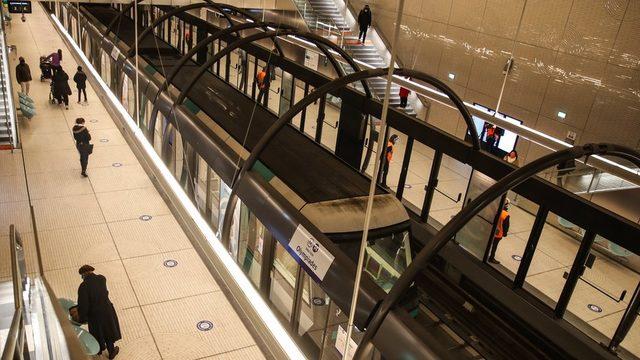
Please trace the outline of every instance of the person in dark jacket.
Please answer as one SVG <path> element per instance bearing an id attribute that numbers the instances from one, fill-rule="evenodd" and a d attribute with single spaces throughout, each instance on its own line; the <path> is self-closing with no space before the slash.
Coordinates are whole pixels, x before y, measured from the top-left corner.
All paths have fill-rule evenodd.
<path id="1" fill-rule="evenodd" d="M 119 347 L 114 343 L 122 338 L 118 318 L 114 307 L 110 300 L 105 277 L 94 273 L 94 268 L 89 265 L 84 265 L 78 270 L 83 280 L 78 289 L 78 322 L 83 323 L 88 323 L 89 331 L 99 343 L 100 347 L 99 355 L 106 349 L 108 352 L 108 359 L 114 359 L 119 352 Z"/>
<path id="2" fill-rule="evenodd" d="M 29 94 L 30 83 L 32 79 L 30 69 L 24 58 L 20 56 L 19 63 L 16 67 L 16 79 L 21 87 L 21 92 L 27 95 Z"/>
<path id="3" fill-rule="evenodd" d="M 55 97 L 59 103 L 57 104 L 62 104 L 64 102 L 66 110 L 69 108 L 69 97 L 72 93 L 68 81 L 69 81 L 69 77 L 65 71 L 60 66 L 53 76 L 53 88 Z"/>
<path id="4" fill-rule="evenodd" d="M 76 147 L 79 153 L 80 157 L 80 162 L 82 171 L 81 174 L 82 176 L 87 177 L 86 171 L 88 163 L 88 158 L 92 151 L 92 145 L 90 144 L 91 136 L 88 130 L 85 126 L 85 122 L 84 118 L 77 118 L 76 123 L 72 129 L 74 138 L 76 142 Z"/>
<path id="5" fill-rule="evenodd" d="M 358 18 L 359 30 L 360 30 L 358 39 L 364 44 L 366 39 L 366 34 L 368 29 L 372 23 L 372 14 L 369 5 L 365 5 L 363 9 L 359 12 Z"/>
<path id="6" fill-rule="evenodd" d="M 83 70 L 81 66 L 79 66 L 78 65 L 76 74 L 74 76 L 73 80 L 76 84 L 78 95 L 78 103 L 81 103 L 81 94 L 85 95 L 84 96 L 84 100 L 85 104 L 87 102 L 86 87 L 86 83 L 87 77 Z"/>
<path id="7" fill-rule="evenodd" d="M 399 140 L 399 136 L 393 133 L 389 138 L 385 152 L 385 156 L 383 159 L 381 179 L 381 185 L 387 188 L 387 178 L 389 171 L 390 164 L 392 160 L 394 152 L 394 147 Z"/>

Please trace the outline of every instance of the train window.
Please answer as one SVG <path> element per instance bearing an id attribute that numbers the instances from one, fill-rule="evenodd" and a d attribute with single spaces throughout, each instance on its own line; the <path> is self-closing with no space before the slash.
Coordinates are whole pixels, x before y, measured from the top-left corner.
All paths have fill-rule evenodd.
<path id="1" fill-rule="evenodd" d="M 264 226 L 247 207 L 243 204 L 241 210 L 240 242 L 239 249 L 238 263 L 256 287 L 260 287 L 260 279 L 263 249 L 266 237 L 270 235 Z"/>
<path id="2" fill-rule="evenodd" d="M 366 250 L 365 265 L 365 270 L 384 291 L 388 292 L 404 270 L 411 261 L 411 254 L 409 234 L 407 230 L 386 236 L 370 240 Z"/>
<path id="3" fill-rule="evenodd" d="M 329 310 L 332 303 L 330 299 L 324 292 L 316 282 L 311 279 L 306 273 L 303 273 L 302 285 L 303 287 L 298 318 L 298 324 L 297 328 L 298 334 L 302 339 L 304 345 L 303 348 L 310 358 L 317 358 L 323 343 L 329 318 Z"/>
<path id="4" fill-rule="evenodd" d="M 183 170 L 183 166 L 185 166 L 184 150 L 184 146 L 183 144 L 181 135 L 178 128 L 178 131 L 175 131 L 175 137 L 176 139 L 174 147 L 175 153 L 174 157 L 175 161 L 175 164 L 173 169 L 175 178 L 180 181 Z"/>
<path id="5" fill-rule="evenodd" d="M 206 218 L 207 200 L 208 202 L 207 195 L 208 191 L 207 186 L 207 179 L 209 175 L 209 169 L 207 164 L 203 158 L 201 158 L 199 154 L 196 154 L 196 162 L 197 164 L 196 169 L 197 175 L 194 181 L 194 198 L 195 204 L 202 216 Z"/>
<path id="6" fill-rule="evenodd" d="M 162 141 L 164 130 L 166 126 L 167 121 L 163 114 L 159 112 L 156 113 L 155 127 L 153 131 L 153 145 L 155 150 L 158 155 L 162 155 Z"/>
<path id="7" fill-rule="evenodd" d="M 283 315 L 287 322 L 290 321 L 293 309 L 298 271 L 299 266 L 296 262 L 280 243 L 276 242 L 275 249 L 275 254 L 270 276 L 271 282 L 269 299 L 276 309 Z"/>
<path id="8" fill-rule="evenodd" d="M 208 168 L 208 191 L 207 195 L 208 197 L 207 201 L 208 201 L 207 205 L 208 217 L 210 221 L 211 226 L 214 231 L 218 230 L 219 219 L 220 209 L 220 191 L 222 183 L 218 175 L 210 168 Z"/>
<path id="9" fill-rule="evenodd" d="M 108 54 L 103 50 L 101 50 L 101 59 L 100 64 L 101 76 L 104 81 L 107 85 L 107 86 L 111 87 L 111 60 Z"/>

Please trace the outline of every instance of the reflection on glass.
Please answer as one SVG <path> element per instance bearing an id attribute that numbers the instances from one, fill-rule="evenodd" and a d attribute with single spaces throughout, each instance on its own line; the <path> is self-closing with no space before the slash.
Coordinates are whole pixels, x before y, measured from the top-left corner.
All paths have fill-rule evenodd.
<path id="1" fill-rule="evenodd" d="M 260 287 L 260 275 L 263 251 L 266 236 L 269 236 L 268 232 L 263 225 L 247 207 L 243 204 L 241 210 L 241 219 L 240 238 L 238 263 L 251 280 L 256 287 Z"/>
<path id="2" fill-rule="evenodd" d="M 298 327 L 298 334 L 302 340 L 302 347 L 310 358 L 318 358 L 323 342 L 325 335 L 325 331 L 330 313 L 329 311 L 331 303 L 330 299 L 322 290 L 319 285 L 312 280 L 305 272 L 303 276 L 302 284 L 303 288 Z"/>
<path id="3" fill-rule="evenodd" d="M 293 309 L 295 294 L 295 289 L 298 270 L 298 265 L 288 252 L 280 244 L 276 242 L 274 261 L 272 267 L 270 276 L 271 280 L 269 299 L 282 316 L 283 315 L 287 322 L 290 321 Z"/>
<path id="4" fill-rule="evenodd" d="M 365 270 L 384 291 L 388 292 L 407 266 L 411 261 L 411 254 L 409 233 L 406 231 L 375 239 L 370 239 L 366 251 L 366 255 L 364 264 Z"/>

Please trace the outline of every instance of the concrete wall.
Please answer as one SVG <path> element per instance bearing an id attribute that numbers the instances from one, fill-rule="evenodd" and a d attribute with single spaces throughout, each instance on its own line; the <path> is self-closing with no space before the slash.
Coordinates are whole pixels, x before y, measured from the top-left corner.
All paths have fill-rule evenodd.
<path id="1" fill-rule="evenodd" d="M 405 0 L 399 58 L 402 65 L 436 75 L 449 84 L 466 100 L 495 108 L 503 80 L 503 67 L 510 56 L 514 57 L 515 65 L 507 81 L 500 111 L 523 121 L 526 125 L 563 139 L 570 130 L 577 134 L 576 144 L 606 140 L 640 149 L 640 0 Z M 372 7 L 374 23 L 380 33 L 390 42 L 393 32 L 397 0 L 350 0 L 350 6 L 359 10 L 366 2 Z M 427 120 L 450 132 L 463 136 L 465 129 L 456 113 L 433 103 Z M 543 154 L 547 151 L 522 140 L 517 146 L 522 160 L 530 160 Z M 565 120 L 558 117 L 559 110 L 567 114 Z M 447 79 L 450 72 L 456 75 L 454 80 Z"/>

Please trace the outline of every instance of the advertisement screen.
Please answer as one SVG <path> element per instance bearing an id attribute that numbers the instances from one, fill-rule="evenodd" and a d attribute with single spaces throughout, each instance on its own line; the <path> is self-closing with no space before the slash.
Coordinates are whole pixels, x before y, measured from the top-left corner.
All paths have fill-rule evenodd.
<path id="1" fill-rule="evenodd" d="M 494 135 L 495 133 L 493 146 L 503 152 L 508 153 L 514 149 L 518 139 L 518 135 L 510 131 L 497 127 L 493 124 L 486 121 L 476 116 L 472 116 L 476 130 L 483 145 L 488 147 L 491 142 L 487 137 L 493 133 Z M 498 113 L 496 117 L 511 123 L 519 125 L 523 123 L 521 121 L 502 114 Z M 494 114 L 496 112 L 477 104 L 473 104 L 486 111 L 490 111 Z"/>

